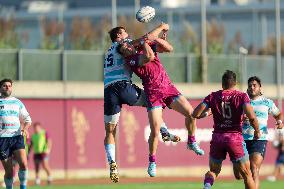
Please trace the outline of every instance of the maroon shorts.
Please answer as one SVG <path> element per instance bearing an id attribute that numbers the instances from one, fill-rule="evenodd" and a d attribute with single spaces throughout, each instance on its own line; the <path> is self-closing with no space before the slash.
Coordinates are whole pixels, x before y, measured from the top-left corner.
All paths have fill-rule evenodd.
<path id="1" fill-rule="evenodd" d="M 231 161 L 235 163 L 235 162 L 242 161 L 246 161 L 248 158 L 248 154 L 243 137 L 241 133 L 213 133 L 211 142 L 210 143 L 210 159 L 216 162 L 216 163 L 220 163 L 224 160 L 226 159 L 226 155 L 228 152 Z"/>
<path id="2" fill-rule="evenodd" d="M 161 89 L 151 90 L 148 92 L 146 89 L 145 91 L 147 98 L 147 109 L 150 110 L 159 107 L 165 108 L 167 106 L 169 107 L 181 94 L 176 88 L 174 85 L 170 85 L 165 88 Z"/>
<path id="3" fill-rule="evenodd" d="M 33 159 L 34 157 L 34 161 L 40 162 L 48 159 L 48 154 L 44 153 L 40 153 L 38 154 L 34 154 Z"/>

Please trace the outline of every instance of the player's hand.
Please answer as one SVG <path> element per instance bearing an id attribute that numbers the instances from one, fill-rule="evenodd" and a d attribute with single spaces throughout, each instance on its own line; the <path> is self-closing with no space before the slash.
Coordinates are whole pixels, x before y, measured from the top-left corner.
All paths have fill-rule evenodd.
<path id="1" fill-rule="evenodd" d="M 21 134 L 28 139 L 29 139 L 29 133 L 27 129 L 23 128 L 22 130 L 21 128 Z"/>
<path id="2" fill-rule="evenodd" d="M 163 32 L 163 33 L 161 37 L 161 39 L 166 40 L 167 38 L 167 31 Z"/>
<path id="3" fill-rule="evenodd" d="M 162 27 L 164 32 L 168 31 L 170 27 L 169 28 L 169 24 L 163 23 L 161 23 L 161 27 Z"/>
<path id="4" fill-rule="evenodd" d="M 276 125 L 277 130 L 278 129 L 282 129 L 284 125 L 283 124 L 282 122 L 277 122 Z"/>
<path id="5" fill-rule="evenodd" d="M 259 130 L 255 130 L 254 133 L 254 140 L 258 140 L 261 136 L 261 134 Z"/>

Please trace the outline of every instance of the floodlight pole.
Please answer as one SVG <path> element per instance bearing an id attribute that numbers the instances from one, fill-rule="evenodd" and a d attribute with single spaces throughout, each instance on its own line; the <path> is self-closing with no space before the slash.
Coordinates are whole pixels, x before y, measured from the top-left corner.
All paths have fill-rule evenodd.
<path id="1" fill-rule="evenodd" d="M 202 75 L 202 80 L 203 84 L 207 84 L 208 80 L 208 67 L 207 50 L 207 46 L 206 23 L 206 0 L 201 0 L 201 57 Z"/>
<path id="2" fill-rule="evenodd" d="M 280 0 L 275 0 L 275 18 L 276 42 L 276 64 L 277 82 L 277 93 L 278 107 L 281 111 L 282 109 L 282 97 L 281 90 L 282 80 L 281 55 L 281 34 L 280 17 Z"/>
<path id="3" fill-rule="evenodd" d="M 134 7 L 135 11 L 134 9 L 134 16 L 139 9 L 140 7 L 140 0 L 135 0 L 134 3 Z"/>
<path id="4" fill-rule="evenodd" d="M 116 27 L 117 25 L 117 0 L 112 0 L 112 28 Z"/>

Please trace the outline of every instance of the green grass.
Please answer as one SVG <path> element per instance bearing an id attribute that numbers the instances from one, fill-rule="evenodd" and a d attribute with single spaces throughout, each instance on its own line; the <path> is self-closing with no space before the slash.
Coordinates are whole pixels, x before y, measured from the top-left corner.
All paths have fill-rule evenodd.
<path id="1" fill-rule="evenodd" d="M 66 185 L 54 186 L 56 185 L 50 186 L 42 186 L 40 187 L 32 186 L 28 188 L 33 189 L 85 189 L 202 189 L 202 183 L 192 182 L 179 182 L 175 183 L 157 183 L 127 184 L 114 184 L 92 185 L 71 185 L 73 186 Z M 212 188 L 213 189 L 244 189 L 244 186 L 242 182 L 238 181 L 217 181 Z M 261 185 L 260 189 L 276 189 L 283 188 L 284 184 L 284 181 L 271 182 L 263 181 Z"/>

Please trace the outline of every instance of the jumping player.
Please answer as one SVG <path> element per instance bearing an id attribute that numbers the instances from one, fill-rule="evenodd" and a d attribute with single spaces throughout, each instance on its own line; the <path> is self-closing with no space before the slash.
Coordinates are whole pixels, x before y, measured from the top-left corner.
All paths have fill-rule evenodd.
<path id="1" fill-rule="evenodd" d="M 123 43 L 118 45 L 117 50 L 125 59 L 127 64 L 131 69 L 142 81 L 147 100 L 147 105 L 148 115 L 151 131 L 150 136 L 148 141 L 149 145 L 149 159 L 148 174 L 152 177 L 156 176 L 156 154 L 158 143 L 158 136 L 161 123 L 163 122 L 162 117 L 163 108 L 167 106 L 180 113 L 185 116 L 185 123 L 188 130 L 188 148 L 193 150 L 199 155 L 203 155 L 204 151 L 200 149 L 196 142 L 194 134 L 196 124 L 192 124 L 195 120 L 191 116 L 193 109 L 192 107 L 185 97 L 175 88 L 161 63 L 157 52 L 171 52 L 173 49 L 169 42 L 161 38 L 155 38 L 153 41 L 146 38 L 141 43 L 140 51 L 137 53 L 134 46 L 128 43 Z"/>
<path id="2" fill-rule="evenodd" d="M 261 88 L 261 80 L 257 76 L 253 76 L 248 79 L 248 87 L 247 92 L 250 98 L 250 103 L 253 108 L 258 120 L 261 134 L 261 137 L 257 140 L 254 139 L 254 130 L 252 126 L 250 126 L 250 122 L 246 119 L 243 123 L 243 135 L 249 155 L 251 170 L 254 180 L 256 184 L 256 189 L 259 189 L 259 171 L 265 156 L 266 148 L 268 138 L 268 126 L 267 128 L 268 114 L 272 114 L 276 121 L 276 125 L 277 129 L 283 128 L 283 122 L 282 124 L 283 116 L 280 111 L 276 106 L 273 101 L 269 99 L 262 95 Z M 234 174 L 237 179 L 241 179 L 241 175 L 234 168 Z"/>
<path id="3" fill-rule="evenodd" d="M 209 164 L 210 170 L 205 174 L 204 185 L 204 189 L 210 189 L 221 170 L 223 160 L 225 160 L 227 152 L 229 155 L 231 160 L 244 179 L 244 182 L 246 189 L 255 189 L 255 183 L 252 177 L 252 174 L 250 170 L 250 164 L 245 146 L 245 143 L 242 134 L 242 122 L 243 112 L 245 113 L 251 124 L 254 129 L 254 139 L 258 139 L 260 136 L 260 131 L 256 116 L 250 103 L 248 95 L 235 89 L 236 83 L 236 75 L 234 72 L 227 70 L 222 77 L 222 86 L 223 90 L 216 91 L 207 96 L 195 109 L 193 113 L 193 117 L 197 118 L 210 108 L 213 115 L 214 122 L 212 138 L 210 145 L 210 155 Z"/>
<path id="4" fill-rule="evenodd" d="M 19 170 L 18 175 L 20 182 L 20 189 L 26 189 L 28 173 L 27 157 L 25 149 L 24 136 L 29 137 L 28 129 L 31 124 L 31 119 L 24 105 L 20 100 L 16 98 L 11 96 L 12 90 L 12 83 L 13 83 L 11 79 L 4 79 L 0 81 L 0 91 L 1 95 L 0 100 L 0 119 L 1 123 L 0 132 L 0 159 L 5 171 L 4 180 L 7 189 L 13 189 L 13 171 L 12 154 L 19 166 Z M 22 128 L 21 127 L 20 120 L 22 120 L 24 124 Z"/>
<path id="5" fill-rule="evenodd" d="M 131 78 L 132 72 L 127 68 L 121 55 L 116 52 L 116 48 L 119 43 L 125 41 L 130 42 L 134 44 L 139 44 L 140 39 L 132 41 L 128 38 L 128 34 L 124 27 L 116 27 L 109 31 L 109 34 L 112 41 L 112 46 L 108 50 L 105 57 L 104 66 L 104 118 L 106 135 L 104 141 L 105 149 L 107 156 L 108 162 L 110 166 L 110 179 L 114 182 L 118 182 L 119 180 L 118 172 L 115 157 L 115 141 L 117 122 L 118 124 L 122 104 L 126 104 L 132 106 L 146 106 L 146 102 L 145 98 L 144 91 L 135 85 L 131 83 Z M 170 141 L 177 142 L 181 139 L 178 136 L 170 134 L 167 129 L 165 123 L 161 123 L 161 131 L 162 137 L 164 141 Z M 169 25 L 162 23 L 148 34 L 149 37 L 153 36 L 157 36 L 162 30 L 166 30 Z"/>

